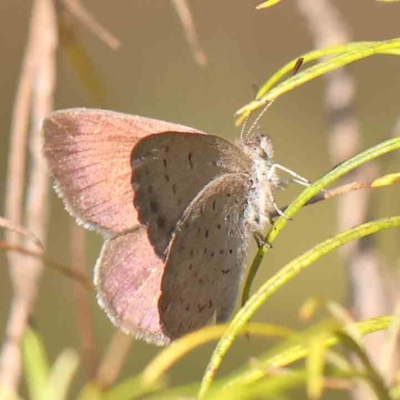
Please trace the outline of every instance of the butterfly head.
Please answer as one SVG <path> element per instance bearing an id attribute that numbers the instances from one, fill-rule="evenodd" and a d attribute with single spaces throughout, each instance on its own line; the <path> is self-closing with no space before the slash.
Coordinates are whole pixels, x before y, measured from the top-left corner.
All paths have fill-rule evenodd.
<path id="1" fill-rule="evenodd" d="M 250 150 L 252 154 L 266 161 L 271 161 L 274 155 L 272 142 L 270 137 L 266 134 L 258 134 L 245 142 L 245 146 Z"/>

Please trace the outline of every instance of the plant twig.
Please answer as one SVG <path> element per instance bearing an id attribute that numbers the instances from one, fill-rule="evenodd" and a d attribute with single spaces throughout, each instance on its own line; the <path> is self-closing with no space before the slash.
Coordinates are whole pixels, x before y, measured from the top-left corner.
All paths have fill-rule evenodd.
<path id="1" fill-rule="evenodd" d="M 92 314 L 90 310 L 89 300 L 88 296 L 93 294 L 87 291 L 78 281 L 74 280 L 72 282 L 75 300 L 75 310 L 77 327 L 80 338 L 84 360 L 88 370 L 88 375 L 91 380 L 94 377 L 98 362 L 98 358 L 93 327 Z M 71 266 L 73 271 L 78 271 L 86 276 L 85 265 L 85 233 L 82 228 L 77 225 L 75 221 L 71 221 L 70 235 L 71 245 Z"/>
<path id="2" fill-rule="evenodd" d="M 6 218 L 0 217 L 0 227 L 2 227 L 9 230 L 24 236 L 35 243 L 38 248 L 43 249 L 43 245 L 39 239 L 30 231 L 22 226 L 18 225 L 19 224 L 14 224 Z"/>
<path id="3" fill-rule="evenodd" d="M 358 182 L 353 182 L 328 190 L 324 190 L 319 193 L 310 200 L 306 202 L 305 206 L 311 205 L 319 202 L 324 200 L 328 200 L 347 193 L 364 189 L 369 189 L 378 188 L 394 184 L 400 182 L 400 173 L 395 174 L 391 174 L 368 181 Z M 275 211 L 271 216 L 274 218 L 279 216 L 278 212 Z M 287 206 L 281 208 L 281 212 L 286 210 Z"/>
<path id="4" fill-rule="evenodd" d="M 207 57 L 203 49 L 200 44 L 196 31 L 195 25 L 192 16 L 187 0 L 171 0 L 174 6 L 182 24 L 188 44 L 197 63 L 202 66 L 207 64 Z"/>
<path id="5" fill-rule="evenodd" d="M 123 365 L 127 357 L 133 340 L 133 336 L 128 336 L 121 331 L 117 330 L 114 335 L 103 358 L 96 375 L 96 382 L 99 388 L 103 390 L 109 387 L 115 382 L 119 375 Z"/>
<path id="6" fill-rule="evenodd" d="M 41 263 L 50 268 L 56 271 L 66 277 L 75 281 L 81 285 L 85 290 L 90 292 L 94 292 L 94 288 L 90 277 L 89 279 L 88 275 L 83 273 L 78 270 L 62 264 L 57 263 L 44 256 L 42 251 L 31 250 L 19 245 L 14 245 L 8 242 L 4 242 L 0 241 L 0 249 L 4 249 L 9 252 L 18 253 L 38 259 Z"/>
<path id="7" fill-rule="evenodd" d="M 31 121 L 31 151 L 30 182 L 27 192 L 25 225 L 31 231 L 44 243 L 48 206 L 46 202 L 48 186 L 48 179 L 41 153 L 40 121 L 52 110 L 52 100 L 55 72 L 55 50 L 57 43 L 56 19 L 53 0 L 35 0 L 33 4 L 28 43 L 25 55 L 13 112 L 11 134 L 11 147 L 8 168 L 6 207 L 6 216 L 12 223 L 22 225 L 23 213 L 23 203 L 28 125 Z M 6 329 L 6 337 L 0 357 L 0 388 L 11 394 L 17 393 L 21 372 L 21 363 L 20 344 L 36 297 L 38 280 L 42 271 L 42 264 L 40 260 L 13 253 L 8 256 L 13 292 L 13 296 L 10 313 Z M 11 245 L 19 245 L 19 239 L 16 232 L 8 231 L 7 236 Z M 30 249 L 34 244 L 28 241 L 25 248 Z"/>
<path id="8" fill-rule="evenodd" d="M 110 32 L 97 21 L 93 16 L 82 4 L 80 0 L 62 0 L 62 2 L 65 7 L 69 12 L 72 15 L 77 19 L 85 26 L 96 36 L 107 45 L 114 50 L 116 50 L 121 46 L 121 42 L 115 35 Z"/>

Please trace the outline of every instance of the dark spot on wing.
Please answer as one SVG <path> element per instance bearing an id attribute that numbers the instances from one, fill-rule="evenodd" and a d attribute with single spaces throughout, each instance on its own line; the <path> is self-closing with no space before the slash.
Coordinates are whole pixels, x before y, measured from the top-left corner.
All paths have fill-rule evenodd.
<path id="1" fill-rule="evenodd" d="M 161 230 L 161 228 L 165 228 L 165 222 L 166 222 L 164 217 L 163 216 L 159 216 L 157 219 L 157 225 Z"/>
<path id="2" fill-rule="evenodd" d="M 170 178 L 168 174 L 165 174 L 164 177 L 167 182 L 171 181 L 170 180 Z"/>
<path id="3" fill-rule="evenodd" d="M 150 200 L 149 202 L 149 206 L 152 213 L 157 213 L 159 210 L 159 205 L 157 201 L 155 200 Z"/>
<path id="4" fill-rule="evenodd" d="M 168 165 L 167 160 L 168 159 L 163 159 L 163 163 L 165 168 L 167 168 L 167 163 Z"/>
<path id="5" fill-rule="evenodd" d="M 230 272 L 230 269 L 223 269 L 220 271 L 224 274 L 226 274 Z"/>
<path id="6" fill-rule="evenodd" d="M 193 159 L 193 154 L 190 152 L 188 155 L 188 159 L 190 166 L 191 169 L 193 169 L 193 164 L 192 157 Z"/>
<path id="7" fill-rule="evenodd" d="M 197 307 L 197 308 L 200 313 L 206 308 L 207 304 L 206 302 L 206 304 L 202 306 L 203 305 L 198 304 Z"/>

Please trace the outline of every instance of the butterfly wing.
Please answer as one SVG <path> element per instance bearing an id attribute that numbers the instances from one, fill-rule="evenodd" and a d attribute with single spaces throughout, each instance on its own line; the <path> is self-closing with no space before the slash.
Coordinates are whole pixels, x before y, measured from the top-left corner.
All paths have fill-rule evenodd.
<path id="1" fill-rule="evenodd" d="M 95 284 L 98 290 L 98 302 L 115 325 L 127 333 L 132 334 L 137 338 L 159 345 L 164 345 L 170 342 L 169 338 L 163 334 L 158 309 L 158 301 L 160 294 L 161 279 L 166 263 L 157 256 L 147 238 L 146 227 L 139 226 L 132 231 L 122 234 L 105 241 L 102 251 L 95 268 Z"/>
<path id="2" fill-rule="evenodd" d="M 171 131 L 200 132 L 191 128 L 158 120 L 103 110 L 77 108 L 58 111 L 53 113 L 43 121 L 44 151 L 50 170 L 56 181 L 56 189 L 64 201 L 69 212 L 87 227 L 97 228 L 108 235 L 130 229 L 138 224 L 137 212 L 132 205 L 133 199 L 130 158 L 132 149 L 140 139 L 153 133 Z"/>
<path id="3" fill-rule="evenodd" d="M 195 196 L 210 182 L 217 177 L 226 173 L 233 173 L 251 170 L 251 161 L 239 148 L 221 138 L 215 136 L 190 133 L 169 132 L 150 136 L 140 141 L 132 152 L 132 165 L 133 175 L 132 182 L 135 194 L 134 203 L 139 215 L 140 222 L 148 226 L 149 237 L 157 253 L 163 256 L 167 248 L 176 224 Z"/>
<path id="4" fill-rule="evenodd" d="M 149 342 L 162 345 L 178 335 L 172 329 L 172 334 L 166 333 L 160 319 L 159 300 L 161 293 L 161 282 L 165 267 L 164 257 L 159 257 L 165 250 L 170 239 L 165 233 L 171 231 L 193 198 L 211 178 L 225 170 L 224 163 L 228 165 L 227 171 L 236 167 L 231 165 L 235 158 L 245 160 L 238 168 L 249 168 L 248 159 L 229 142 L 213 140 L 206 146 L 191 137 L 209 137 L 191 128 L 152 119 L 100 110 L 70 109 L 53 113 L 43 122 L 44 150 L 50 170 L 56 181 L 56 187 L 68 210 L 87 227 L 100 229 L 107 238 L 95 269 L 95 280 L 99 301 L 114 324 L 126 331 Z M 188 168 L 176 182 L 180 185 L 204 170 L 196 166 L 196 172 L 190 172 L 200 160 L 189 156 L 190 149 L 208 152 L 211 146 L 215 151 L 211 149 L 213 167 L 207 169 L 206 178 L 199 179 L 187 195 L 182 191 L 183 200 L 174 199 L 179 205 L 168 224 L 168 231 L 162 228 L 154 236 L 152 246 L 149 242 L 146 228 L 138 225 L 138 213 L 132 205 L 133 199 L 132 182 L 138 189 L 135 202 L 140 214 L 144 203 L 148 202 L 150 206 L 150 218 L 144 212 L 141 221 L 147 224 L 150 231 L 158 228 L 157 219 L 152 218 L 154 206 L 150 202 L 153 197 L 146 197 L 143 191 L 149 191 L 147 183 L 155 177 L 138 179 L 139 173 L 135 174 L 138 159 L 143 166 L 155 163 L 164 168 L 164 158 L 145 155 L 155 142 L 153 137 L 167 136 L 158 142 L 158 149 L 165 150 L 170 142 L 169 135 L 175 136 L 184 131 L 180 138 L 185 137 L 184 156 L 178 150 L 169 161 L 171 178 L 175 178 L 185 156 Z M 164 196 L 162 190 L 155 184 L 156 192 L 160 195 L 159 204 L 161 210 L 168 210 L 168 195 Z M 138 158 L 131 157 L 132 149 L 138 144 L 142 151 Z M 231 304 L 226 295 L 222 299 L 218 298 L 218 314 L 224 303 Z M 156 132 L 173 132 L 160 135 L 150 135 Z M 157 254 L 153 250 L 154 242 L 158 243 Z"/>
<path id="5" fill-rule="evenodd" d="M 249 231 L 245 221 L 248 195 L 251 189 L 251 180 L 249 174 L 225 174 L 215 179 L 203 189 L 186 210 L 177 227 L 172 238 L 166 262 L 166 268 L 162 279 L 159 309 L 163 329 L 168 337 L 177 338 L 188 332 L 202 327 L 215 315 L 218 322 L 223 322 L 229 318 L 234 307 L 249 239 Z"/>

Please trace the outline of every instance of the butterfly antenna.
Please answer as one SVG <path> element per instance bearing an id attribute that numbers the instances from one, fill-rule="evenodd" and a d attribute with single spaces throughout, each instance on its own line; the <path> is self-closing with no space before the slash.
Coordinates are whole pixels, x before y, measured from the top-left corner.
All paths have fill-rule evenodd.
<path id="1" fill-rule="evenodd" d="M 258 124 L 261 118 L 271 105 L 273 104 L 274 100 L 270 100 L 272 101 L 269 101 L 256 118 L 252 125 L 250 127 L 246 134 L 244 135 L 247 139 Z"/>
<path id="2" fill-rule="evenodd" d="M 268 109 L 273 103 L 275 99 L 271 100 L 270 100 L 262 110 L 248 130 L 247 133 L 244 132 L 246 124 L 249 118 L 249 116 L 247 116 L 243 124 L 241 132 L 241 136 L 242 140 L 247 139 L 257 125 L 261 118 Z M 292 73 L 293 76 L 297 74 L 302 66 L 305 58 L 301 57 L 296 60 L 296 61 L 293 68 Z"/>
<path id="3" fill-rule="evenodd" d="M 246 128 L 247 123 L 249 119 L 250 113 L 245 119 L 242 125 L 241 132 L 240 131 L 240 136 L 241 140 L 244 140 L 246 136 L 245 130 Z"/>

